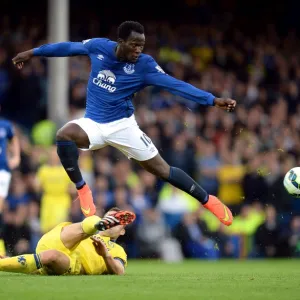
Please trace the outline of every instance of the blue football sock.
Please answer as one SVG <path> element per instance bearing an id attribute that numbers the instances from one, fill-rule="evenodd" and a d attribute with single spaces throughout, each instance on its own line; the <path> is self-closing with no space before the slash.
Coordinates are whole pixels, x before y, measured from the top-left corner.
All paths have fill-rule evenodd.
<path id="1" fill-rule="evenodd" d="M 172 167 L 170 169 L 170 173 L 169 177 L 167 181 L 174 186 L 184 191 L 190 195 L 198 200 L 201 204 L 205 204 L 208 200 L 208 193 L 198 184 L 186 173 L 182 170 L 178 168 Z"/>
<path id="2" fill-rule="evenodd" d="M 69 177 L 72 182 L 75 183 L 77 189 L 79 189 L 83 187 L 85 183 L 85 181 L 83 180 L 81 172 L 79 168 L 78 163 L 79 154 L 77 146 L 73 141 L 58 141 L 56 142 L 57 146 L 57 152 L 61 162 Z"/>

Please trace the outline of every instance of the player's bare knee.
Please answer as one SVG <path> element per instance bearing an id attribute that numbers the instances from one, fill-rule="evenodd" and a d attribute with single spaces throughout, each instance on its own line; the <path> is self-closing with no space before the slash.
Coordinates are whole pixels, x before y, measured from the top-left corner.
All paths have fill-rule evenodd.
<path id="1" fill-rule="evenodd" d="M 40 253 L 40 257 L 41 261 L 44 266 L 50 265 L 58 261 L 61 255 L 61 253 L 59 251 L 55 250 L 48 250 Z"/>
<path id="2" fill-rule="evenodd" d="M 56 140 L 59 141 L 73 141 L 74 135 L 74 133 L 72 127 L 65 125 L 65 126 L 59 129 L 56 134 Z"/>
<path id="3" fill-rule="evenodd" d="M 57 131 L 56 137 L 56 141 L 72 141 L 80 148 L 88 148 L 90 144 L 89 138 L 88 137 L 85 131 L 78 125 L 74 123 L 68 123 L 65 125 Z"/>

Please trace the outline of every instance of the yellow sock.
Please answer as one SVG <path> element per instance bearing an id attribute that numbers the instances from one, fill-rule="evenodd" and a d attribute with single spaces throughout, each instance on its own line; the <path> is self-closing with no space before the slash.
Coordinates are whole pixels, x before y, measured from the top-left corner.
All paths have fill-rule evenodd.
<path id="1" fill-rule="evenodd" d="M 101 219 L 100 217 L 93 215 L 95 216 L 91 216 L 84 219 L 81 224 L 82 225 L 82 229 L 86 234 L 91 235 L 95 234 L 97 231 L 96 227 L 95 229 L 95 224 L 97 224 Z"/>
<path id="2" fill-rule="evenodd" d="M 5 256 L 6 254 L 5 244 L 3 239 L 0 239 L 0 256 Z"/>
<path id="3" fill-rule="evenodd" d="M 41 268 L 42 268 L 42 264 L 41 264 L 39 255 L 37 254 L 29 254 L 25 255 L 22 255 L 13 257 L 5 258 L 0 260 L 0 271 L 7 272 L 26 273 L 28 274 L 33 272 Z"/>

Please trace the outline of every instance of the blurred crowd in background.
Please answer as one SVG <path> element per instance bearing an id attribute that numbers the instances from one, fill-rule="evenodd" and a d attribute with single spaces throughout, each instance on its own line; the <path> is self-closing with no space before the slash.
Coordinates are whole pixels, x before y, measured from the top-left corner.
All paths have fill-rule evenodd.
<path id="1" fill-rule="evenodd" d="M 188 82 L 219 97 L 230 97 L 237 100 L 236 112 L 230 114 L 213 107 L 207 108 L 155 88 L 149 87 L 135 95 L 136 118 L 141 128 L 151 138 L 163 157 L 170 165 L 182 168 L 195 179 L 210 193 L 216 195 L 233 210 L 235 217 L 233 225 L 227 229 L 213 216 L 188 195 L 159 180 L 128 160 L 123 154 L 110 147 L 94 152 L 80 151 L 80 165 L 84 179 L 91 185 L 99 216 L 112 206 L 135 211 L 138 216 L 135 224 L 128 226 L 126 235 L 118 240 L 126 248 L 129 258 L 152 257 L 168 259 L 193 258 L 215 259 L 222 258 L 299 256 L 300 250 L 300 201 L 289 196 L 283 188 L 283 177 L 290 168 L 300 165 L 300 74 L 299 43 L 293 30 L 283 38 L 278 35 L 274 27 L 270 26 L 254 37 L 248 37 L 237 29 L 222 30 L 213 26 L 174 26 L 161 22 L 145 22 L 147 44 L 145 52 L 153 56 L 168 74 Z M 81 221 L 82 217 L 73 184 L 69 181 L 56 153 L 55 140 L 56 125 L 46 118 L 47 88 L 47 59 L 35 58 L 20 71 L 14 69 L 10 59 L 17 53 L 46 43 L 44 28 L 25 17 L 20 19 L 17 26 L 12 25 L 8 16 L 0 19 L 0 101 L 3 116 L 13 121 L 21 143 L 22 159 L 20 169 L 14 170 L 11 186 L 4 213 L 5 229 L 5 239 L 9 253 L 14 255 L 34 250 L 39 237 L 61 221 Z M 90 65 L 87 57 L 71 57 L 70 62 L 70 91 L 69 96 L 70 120 L 84 115 L 86 88 Z M 92 19 L 84 32 L 73 29 L 71 35 L 72 41 L 78 41 L 98 35 L 99 22 Z M 112 26 L 105 36 L 115 39 L 117 26 Z"/>

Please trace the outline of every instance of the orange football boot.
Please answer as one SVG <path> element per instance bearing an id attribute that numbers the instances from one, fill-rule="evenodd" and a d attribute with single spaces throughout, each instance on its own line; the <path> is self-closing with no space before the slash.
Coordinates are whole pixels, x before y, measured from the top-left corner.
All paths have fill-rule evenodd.
<path id="1" fill-rule="evenodd" d="M 206 204 L 203 205 L 203 206 L 215 215 L 221 222 L 227 226 L 229 226 L 231 225 L 233 221 L 233 217 L 231 212 L 229 208 L 225 205 L 216 197 L 212 195 L 209 195 L 209 198 Z"/>
<path id="2" fill-rule="evenodd" d="M 111 228 L 118 225 L 127 225 L 133 223 L 136 218 L 136 217 L 135 213 L 128 211 L 118 211 L 116 213 L 104 216 L 104 218 L 102 218 L 100 222 L 98 222 L 95 226 L 95 228 L 101 231 L 103 231 Z"/>
<path id="3" fill-rule="evenodd" d="M 92 193 L 88 185 L 86 184 L 85 183 L 84 187 L 79 190 L 77 190 L 80 202 L 80 205 L 82 213 L 86 216 L 84 217 L 92 216 L 96 213 L 96 209 L 95 205 L 93 201 Z"/>

